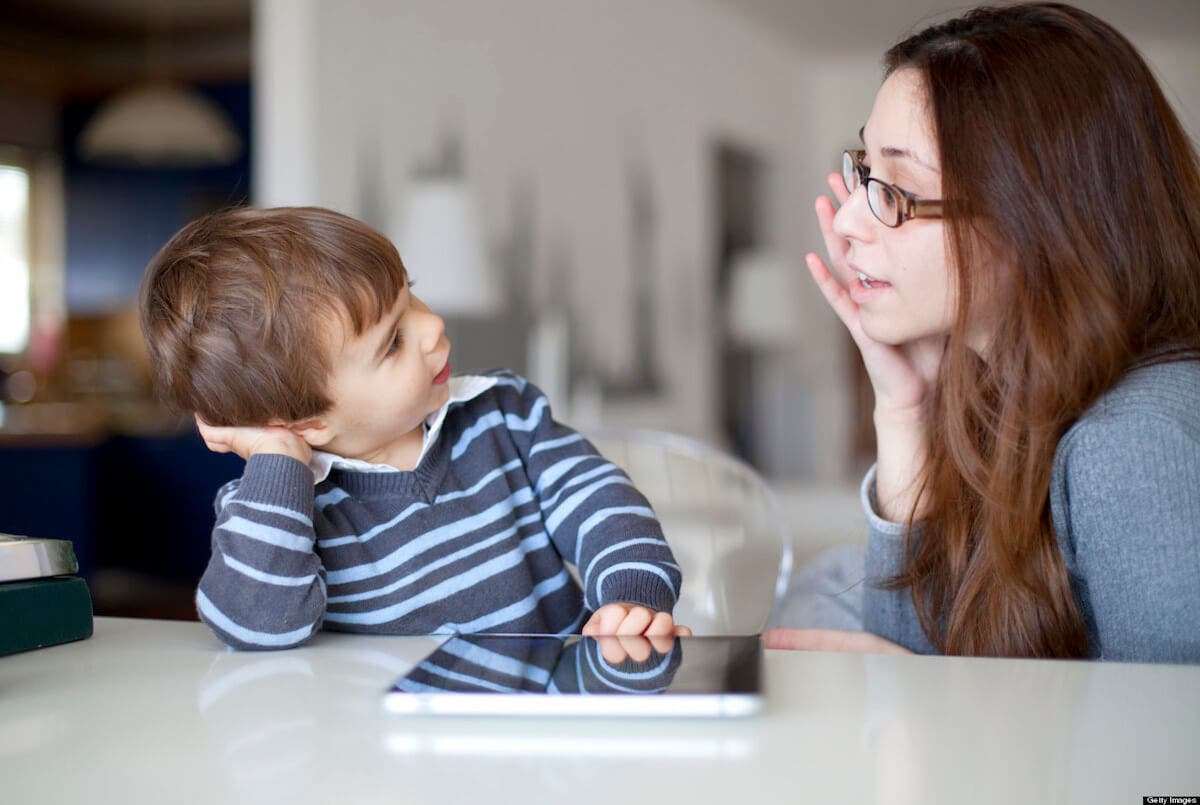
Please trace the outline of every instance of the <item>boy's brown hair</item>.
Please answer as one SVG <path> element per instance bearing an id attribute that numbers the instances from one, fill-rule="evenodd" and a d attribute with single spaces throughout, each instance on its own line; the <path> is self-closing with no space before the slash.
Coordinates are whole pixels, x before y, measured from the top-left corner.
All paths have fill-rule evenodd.
<path id="1" fill-rule="evenodd" d="M 149 263 L 141 285 L 140 318 L 158 393 L 172 410 L 197 414 L 207 423 L 220 426 L 256 426 L 278 421 L 291 424 L 318 416 L 333 405 L 326 388 L 331 371 L 328 338 L 340 325 L 357 335 L 380 320 L 396 301 L 408 279 L 395 246 L 383 235 L 353 218 L 319 207 L 286 207 L 269 209 L 240 208 L 213 213 L 191 222 L 176 233 Z"/>

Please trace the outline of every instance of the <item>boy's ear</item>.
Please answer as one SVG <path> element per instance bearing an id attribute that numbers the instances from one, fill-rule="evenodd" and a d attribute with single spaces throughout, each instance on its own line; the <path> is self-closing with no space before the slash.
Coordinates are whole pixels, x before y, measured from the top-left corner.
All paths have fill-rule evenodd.
<path id="1" fill-rule="evenodd" d="M 326 445 L 333 438 L 334 433 L 324 419 L 314 418 L 286 425 L 291 431 L 305 440 L 310 446 L 319 447 Z"/>

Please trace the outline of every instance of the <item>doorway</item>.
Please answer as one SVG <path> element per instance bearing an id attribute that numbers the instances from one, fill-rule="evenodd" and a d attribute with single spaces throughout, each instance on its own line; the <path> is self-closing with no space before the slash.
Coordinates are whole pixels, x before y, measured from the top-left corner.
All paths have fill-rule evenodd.
<path id="1" fill-rule="evenodd" d="M 758 376 L 755 351 L 736 341 L 732 334 L 728 302 L 731 287 L 734 260 L 741 253 L 759 249 L 765 245 L 766 197 L 765 178 L 767 174 L 766 160 L 752 149 L 722 139 L 716 143 L 713 152 L 713 168 L 715 183 L 717 247 L 715 251 L 714 283 L 715 315 L 718 323 L 717 392 L 718 420 L 722 435 L 733 452 L 752 465 L 761 468 L 762 446 L 756 443 L 755 412 L 755 386 Z"/>

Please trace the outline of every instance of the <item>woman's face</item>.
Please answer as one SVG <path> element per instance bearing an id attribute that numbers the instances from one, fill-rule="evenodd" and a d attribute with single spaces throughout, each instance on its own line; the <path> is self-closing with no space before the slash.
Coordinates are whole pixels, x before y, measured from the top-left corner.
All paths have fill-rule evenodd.
<path id="1" fill-rule="evenodd" d="M 928 336 L 948 334 L 954 319 L 957 298 L 953 270 L 947 259 L 943 220 L 935 218 L 912 218 L 897 228 L 886 227 L 870 210 L 865 187 L 858 188 L 835 214 L 833 231 L 849 243 L 847 259 L 851 272 L 849 292 L 859 307 L 860 320 L 865 333 L 876 341 L 897 345 Z M 867 156 L 862 160 L 872 176 L 906 191 L 921 199 L 941 199 L 940 159 L 933 133 L 922 77 L 915 69 L 901 69 L 889 76 L 880 89 L 862 135 Z"/>

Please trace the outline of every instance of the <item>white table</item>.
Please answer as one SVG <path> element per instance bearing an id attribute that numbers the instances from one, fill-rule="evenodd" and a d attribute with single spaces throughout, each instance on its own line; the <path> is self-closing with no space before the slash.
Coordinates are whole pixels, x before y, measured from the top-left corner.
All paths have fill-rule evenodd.
<path id="1" fill-rule="evenodd" d="M 433 638 L 397 638 L 320 634 L 305 648 L 277 653 L 238 653 L 227 650 L 199 623 L 97 618 L 95 636 L 86 641 L 0 658 L 0 800 L 6 803 L 367 802 L 635 802 L 1026 803 L 1140 803 L 1143 795 L 1200 793 L 1200 667 L 767 652 L 769 704 L 764 716 L 740 721 L 435 720 L 392 716 L 381 708 L 380 693 L 440 641 Z"/>

